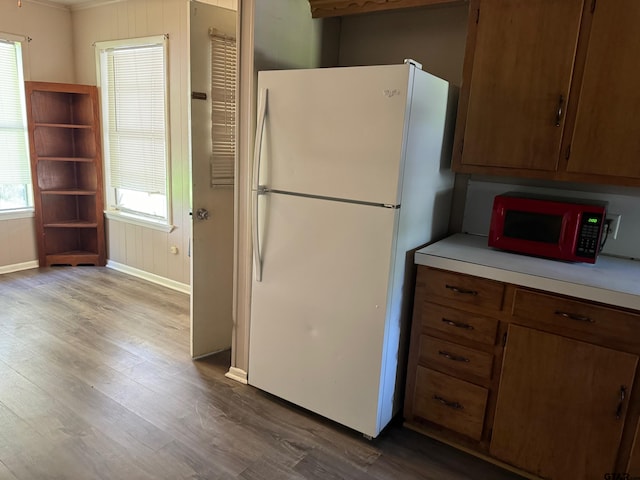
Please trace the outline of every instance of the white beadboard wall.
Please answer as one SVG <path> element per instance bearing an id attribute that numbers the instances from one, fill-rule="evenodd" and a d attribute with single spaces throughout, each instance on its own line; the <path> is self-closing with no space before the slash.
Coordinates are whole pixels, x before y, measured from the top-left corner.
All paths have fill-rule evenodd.
<path id="1" fill-rule="evenodd" d="M 1 1 L 0 6 L 0 32 L 9 33 L 14 35 L 30 37 L 31 41 L 24 44 L 24 67 L 26 80 L 70 83 L 74 82 L 74 70 L 73 66 L 71 16 L 69 9 L 25 1 L 19 9 L 15 1 Z M 34 218 L 3 218 L 0 214 L 0 273 L 35 267 L 38 259 Z"/>
<path id="2" fill-rule="evenodd" d="M 0 220 L 0 250 L 0 273 L 5 273 L 30 268 L 37 267 L 38 263 L 38 259 L 35 228 L 35 222 L 33 217 L 28 218 L 10 219 Z"/>
<path id="3" fill-rule="evenodd" d="M 99 41 L 130 38 L 161 34 L 169 34 L 169 87 L 171 186 L 174 230 L 169 233 L 112 219 L 107 220 L 107 256 L 109 261 L 156 275 L 184 285 L 190 284 L 190 237 L 191 233 L 190 202 L 189 104 L 190 100 L 189 71 L 189 0 L 129 0 L 122 2 L 101 4 L 72 10 L 76 76 L 80 83 L 96 84 L 96 74 L 94 42 Z M 233 2 L 226 0 L 210 1 L 205 2 L 228 8 L 234 7 Z M 176 245 L 178 253 L 173 255 L 169 249 Z"/>
<path id="4" fill-rule="evenodd" d="M 239 0 L 198 0 L 199 2 L 224 8 L 232 10 L 237 10 L 237 5 Z"/>
<path id="5" fill-rule="evenodd" d="M 108 259 L 121 265 L 166 278 L 177 284 L 188 285 L 190 281 L 190 229 L 189 116 L 189 34 L 189 0 L 138 0 L 91 2 L 69 8 L 24 0 L 21 9 L 12 1 L 0 1 L 0 31 L 32 38 L 25 48 L 25 76 L 27 80 L 73 83 L 97 84 L 93 43 L 97 41 L 169 33 L 171 153 L 173 212 L 174 230 L 169 233 L 113 220 L 106 220 Z M 0 239 L 5 247 L 0 254 L 0 272 L 34 266 L 37 261 L 34 218 L 4 219 L 0 218 Z M 205 3 L 233 10 L 237 10 L 237 0 L 202 0 Z M 177 246 L 179 254 L 175 255 L 170 253 L 170 246 Z"/>
<path id="6" fill-rule="evenodd" d="M 24 65 L 26 80 L 70 83 L 74 82 L 72 27 L 71 13 L 68 8 L 23 0 L 22 7 L 17 7 L 16 1 L 2 0 L 0 4 L 0 31 L 17 35 L 23 35 L 33 39 L 25 45 L 26 58 Z"/>

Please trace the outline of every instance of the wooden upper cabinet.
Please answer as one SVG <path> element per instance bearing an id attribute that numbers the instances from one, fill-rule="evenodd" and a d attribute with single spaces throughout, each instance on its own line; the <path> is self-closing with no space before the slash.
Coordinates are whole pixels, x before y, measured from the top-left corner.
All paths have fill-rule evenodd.
<path id="1" fill-rule="evenodd" d="M 640 125 L 637 120 L 640 113 L 640 90 L 637 86 L 640 69 L 638 54 L 640 47 L 640 3 L 636 0 L 471 0 L 470 19 L 452 167 L 456 172 L 534 177 L 557 180 L 630 185 L 640 186 Z"/>
<path id="2" fill-rule="evenodd" d="M 640 20 L 640 3 L 636 0 L 598 0 L 593 16 L 573 135 L 570 139 L 571 147 L 567 168 L 568 172 L 623 177 L 640 178 L 640 123 L 638 119 L 640 112 L 640 90 L 638 83 L 640 76 L 640 30 L 637 25 Z"/>
<path id="3" fill-rule="evenodd" d="M 463 3 L 467 0 L 309 0 L 311 12 L 313 18 L 332 17 L 357 14 L 398 9 L 402 8 L 417 7 L 430 5 Z"/>
<path id="4" fill-rule="evenodd" d="M 545 478 L 556 479 L 571 478 L 589 480 L 601 480 L 614 470 L 638 359 L 638 356 L 511 324 L 508 333 L 490 447 L 492 455 L 508 463 Z"/>
<path id="5" fill-rule="evenodd" d="M 458 120 L 454 158 L 454 168 L 472 173 L 479 170 L 459 168 L 463 166 L 497 167 L 549 171 L 556 171 L 560 151 L 564 122 L 564 113 L 568 98 L 581 21 L 584 0 L 476 0 L 471 3 L 469 30 L 464 72 L 464 83 Z"/>

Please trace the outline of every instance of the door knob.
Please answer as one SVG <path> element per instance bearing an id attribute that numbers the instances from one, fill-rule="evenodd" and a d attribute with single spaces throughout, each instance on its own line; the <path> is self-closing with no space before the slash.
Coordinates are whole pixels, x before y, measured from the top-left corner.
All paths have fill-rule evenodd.
<path id="1" fill-rule="evenodd" d="M 196 211 L 196 219 L 199 220 L 208 220 L 209 216 L 209 213 L 207 209 L 201 208 Z"/>

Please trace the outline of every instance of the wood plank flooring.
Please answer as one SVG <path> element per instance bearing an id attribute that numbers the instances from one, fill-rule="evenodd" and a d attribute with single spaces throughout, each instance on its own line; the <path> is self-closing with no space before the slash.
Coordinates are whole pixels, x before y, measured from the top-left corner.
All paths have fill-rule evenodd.
<path id="1" fill-rule="evenodd" d="M 229 366 L 228 351 L 194 363 L 189 356 L 189 296 L 101 267 L 66 267 L 30 270 L 0 276 L 0 480 L 85 479 L 245 479 L 345 479 L 512 480 L 521 478 L 394 424 L 372 442 L 358 434 L 262 392 L 223 377 Z"/>

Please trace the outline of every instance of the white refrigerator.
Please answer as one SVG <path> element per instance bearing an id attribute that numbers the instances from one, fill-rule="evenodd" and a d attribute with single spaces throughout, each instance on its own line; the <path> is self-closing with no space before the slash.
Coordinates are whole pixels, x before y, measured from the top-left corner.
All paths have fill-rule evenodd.
<path id="1" fill-rule="evenodd" d="M 453 181 L 449 163 L 456 92 L 447 82 L 423 71 L 412 62 L 397 65 L 258 72 L 258 114 L 253 170 L 252 203 L 254 267 L 251 306 L 248 383 L 371 437 L 376 437 L 399 409 L 403 391 L 406 332 L 412 296 L 411 281 L 404 278 L 414 261 L 406 252 L 442 236 L 447 232 Z"/>

